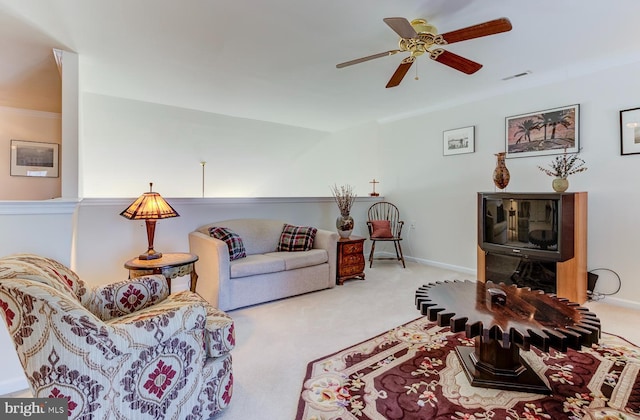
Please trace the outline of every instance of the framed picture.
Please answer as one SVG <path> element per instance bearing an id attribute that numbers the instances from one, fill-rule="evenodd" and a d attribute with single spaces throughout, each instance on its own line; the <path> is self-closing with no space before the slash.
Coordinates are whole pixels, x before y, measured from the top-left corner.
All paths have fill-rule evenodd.
<path id="1" fill-rule="evenodd" d="M 59 144 L 18 140 L 11 140 L 11 152 L 10 175 L 15 176 L 42 177 L 59 177 Z"/>
<path id="2" fill-rule="evenodd" d="M 634 108 L 620 111 L 620 125 L 621 147 L 621 155 L 640 154 L 640 108 Z"/>
<path id="3" fill-rule="evenodd" d="M 579 104 L 508 117 L 505 122 L 505 133 L 506 141 L 505 148 L 507 158 L 524 157 L 557 154 L 563 154 L 566 148 L 567 153 L 577 153 L 579 149 Z"/>
<path id="4" fill-rule="evenodd" d="M 468 153 L 473 153 L 475 150 L 474 126 L 444 131 L 443 134 L 443 155 L 452 155 Z"/>

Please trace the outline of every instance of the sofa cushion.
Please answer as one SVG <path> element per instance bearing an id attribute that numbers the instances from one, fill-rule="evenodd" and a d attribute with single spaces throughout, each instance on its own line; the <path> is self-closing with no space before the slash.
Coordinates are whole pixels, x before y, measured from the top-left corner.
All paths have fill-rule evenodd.
<path id="1" fill-rule="evenodd" d="M 390 220 L 371 220 L 372 228 L 371 238 L 392 238 L 393 236 L 391 229 Z"/>
<path id="2" fill-rule="evenodd" d="M 223 227 L 210 227 L 209 232 L 210 236 L 225 242 L 228 247 L 230 260 L 234 260 L 246 257 L 245 248 L 241 237 L 230 229 Z"/>
<path id="3" fill-rule="evenodd" d="M 285 224 L 282 231 L 278 245 L 277 251 L 291 252 L 302 251 L 307 251 L 313 248 L 313 244 L 317 230 L 316 228 Z"/>
<path id="4" fill-rule="evenodd" d="M 294 252 L 279 252 L 264 254 L 271 257 L 282 259 L 285 265 L 285 270 L 292 270 L 306 267 L 321 264 L 328 262 L 328 252 L 324 249 L 312 249 L 308 251 Z"/>
<path id="5" fill-rule="evenodd" d="M 283 271 L 285 270 L 285 264 L 282 258 L 276 257 L 271 255 L 257 254 L 249 255 L 245 258 L 240 259 L 230 262 L 230 278 L 237 278 Z"/>

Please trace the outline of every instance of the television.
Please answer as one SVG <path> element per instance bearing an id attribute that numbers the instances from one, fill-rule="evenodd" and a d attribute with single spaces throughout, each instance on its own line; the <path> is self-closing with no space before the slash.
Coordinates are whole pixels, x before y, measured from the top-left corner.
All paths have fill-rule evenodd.
<path id="1" fill-rule="evenodd" d="M 574 258 L 574 198 L 572 193 L 535 193 L 479 192 L 478 197 L 478 244 L 482 250 L 488 253 L 526 258 L 542 261 L 562 262 Z"/>

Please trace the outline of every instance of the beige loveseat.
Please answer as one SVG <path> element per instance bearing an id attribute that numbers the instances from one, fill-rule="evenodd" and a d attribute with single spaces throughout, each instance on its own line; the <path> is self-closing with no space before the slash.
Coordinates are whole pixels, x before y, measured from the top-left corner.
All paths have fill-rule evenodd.
<path id="1" fill-rule="evenodd" d="M 189 234 L 190 252 L 199 256 L 197 271 L 199 276 L 196 290 L 198 294 L 217 307 L 223 310 L 229 310 L 323 289 L 334 287 L 336 282 L 336 250 L 338 235 L 334 232 L 318 229 L 311 249 L 307 251 L 285 252 L 276 252 L 285 222 L 265 219 L 236 219 L 217 222 L 202 226 Z M 246 257 L 230 260 L 228 243 L 210 236 L 210 227 L 224 227 L 236 233 L 241 239 L 246 252 Z"/>

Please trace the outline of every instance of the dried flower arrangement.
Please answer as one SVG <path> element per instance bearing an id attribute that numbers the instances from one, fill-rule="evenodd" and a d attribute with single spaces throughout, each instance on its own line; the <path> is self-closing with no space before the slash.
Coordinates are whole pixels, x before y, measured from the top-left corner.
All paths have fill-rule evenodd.
<path id="1" fill-rule="evenodd" d="M 551 169 L 544 168 L 540 166 L 537 167 L 546 174 L 553 177 L 566 179 L 570 175 L 576 174 L 587 170 L 585 161 L 577 156 L 577 154 L 567 154 L 565 147 L 563 154 L 555 157 L 554 161 L 548 165 Z"/>
<path id="2" fill-rule="evenodd" d="M 349 215 L 352 206 L 355 200 L 356 196 L 354 192 L 352 187 L 348 184 L 343 186 L 338 187 L 334 183 L 334 187 L 331 187 L 334 198 L 337 204 L 340 211 L 341 215 L 345 216 Z"/>

